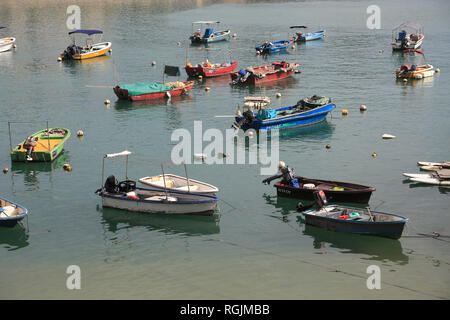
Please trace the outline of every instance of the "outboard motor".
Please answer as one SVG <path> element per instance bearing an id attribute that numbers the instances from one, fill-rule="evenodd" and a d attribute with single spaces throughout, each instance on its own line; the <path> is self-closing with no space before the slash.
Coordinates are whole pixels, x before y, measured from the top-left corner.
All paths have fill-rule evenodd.
<path id="1" fill-rule="evenodd" d="M 136 182 L 131 180 L 127 180 L 120 182 L 118 185 L 119 192 L 122 192 L 127 193 L 136 190 Z"/>
<path id="2" fill-rule="evenodd" d="M 245 125 L 251 126 L 254 120 L 256 119 L 252 111 L 250 110 L 246 110 L 248 111 L 243 112 L 242 117 L 239 121 L 240 122 L 236 122 L 232 125 L 232 129 L 233 128 L 236 130 L 240 129 L 242 125 L 247 124 Z"/>
<path id="3" fill-rule="evenodd" d="M 119 185 L 118 181 L 115 177 L 114 175 L 110 175 L 106 180 L 104 186 L 105 191 L 111 193 L 118 193 L 119 191 Z"/>

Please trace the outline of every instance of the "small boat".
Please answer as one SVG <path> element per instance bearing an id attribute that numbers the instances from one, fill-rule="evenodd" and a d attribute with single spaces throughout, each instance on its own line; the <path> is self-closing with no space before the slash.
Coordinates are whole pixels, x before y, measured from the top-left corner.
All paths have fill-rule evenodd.
<path id="1" fill-rule="evenodd" d="M 56 159 L 60 155 L 63 150 L 65 143 L 70 136 L 70 132 L 69 129 L 63 128 L 47 128 L 39 131 L 33 134 L 15 147 L 10 153 L 12 161 L 27 162 L 50 162 Z"/>
<path id="2" fill-rule="evenodd" d="M 214 25 L 218 26 L 220 22 L 218 21 L 197 21 L 192 23 L 192 30 L 196 25 L 200 25 L 200 27 L 197 31 L 193 32 L 190 38 L 192 44 L 209 43 L 226 40 L 230 39 L 230 30 L 226 30 L 220 31 L 215 32 L 211 26 Z M 204 27 L 203 36 L 202 34 L 202 30 Z"/>
<path id="3" fill-rule="evenodd" d="M 279 40 L 281 41 L 271 42 L 266 41 L 264 44 L 260 45 L 255 48 L 257 52 L 257 53 L 264 54 L 268 54 L 277 53 L 282 51 L 286 51 L 291 41 L 287 40 Z"/>
<path id="4" fill-rule="evenodd" d="M 94 39 L 90 36 L 99 35 L 101 36 L 104 33 L 100 30 L 75 30 L 68 33 L 72 38 L 73 44 L 67 47 L 65 51 L 58 56 L 63 60 L 82 60 L 94 58 L 107 54 L 111 49 L 112 42 L 96 42 L 102 40 L 100 39 Z M 80 34 L 87 35 L 84 46 L 77 46 L 75 36 Z"/>
<path id="5" fill-rule="evenodd" d="M 19 222 L 28 214 L 28 210 L 24 207 L 18 204 L 4 198 L 0 197 L 0 227 L 13 227 Z"/>
<path id="6" fill-rule="evenodd" d="M 273 81 L 284 79 L 292 75 L 296 71 L 299 64 L 297 63 L 290 63 L 282 61 L 282 62 L 277 61 L 272 63 L 272 65 L 267 65 L 254 67 L 248 67 L 237 72 L 231 73 L 231 80 L 233 85 L 240 84 L 253 85 L 257 85 Z"/>
<path id="7" fill-rule="evenodd" d="M 402 65 L 401 67 L 396 69 L 396 77 L 399 79 L 422 79 L 427 77 L 431 77 L 435 74 L 434 67 L 430 64 L 426 63 L 424 56 L 424 53 L 420 50 L 413 49 L 409 49 L 404 51 L 404 53 L 413 52 L 421 54 L 424 58 L 425 64 L 421 65 L 414 65 L 409 66 L 406 64 Z"/>
<path id="8" fill-rule="evenodd" d="M 219 199 L 215 196 L 211 195 L 194 193 L 164 189 L 154 189 L 140 188 L 136 187 L 136 182 L 128 179 L 128 166 L 126 166 L 126 180 L 118 182 L 113 175 L 108 177 L 103 186 L 104 176 L 104 159 L 122 156 L 126 156 L 128 165 L 128 156 L 132 153 L 126 150 L 120 153 L 110 154 L 106 154 L 103 159 L 102 174 L 102 187 L 95 192 L 102 198 L 102 203 L 103 207 L 108 207 L 131 211 L 150 213 L 177 214 L 187 214 L 212 215 L 217 208 L 217 203 Z"/>
<path id="9" fill-rule="evenodd" d="M 190 62 L 187 62 L 185 68 L 186 72 L 189 77 L 196 77 L 201 76 L 206 78 L 219 76 L 226 75 L 232 72 L 237 68 L 238 62 L 234 61 L 222 63 L 218 63 L 212 64 L 208 61 L 197 64 L 197 66 L 193 66 Z"/>
<path id="10" fill-rule="evenodd" d="M 315 193 L 315 202 L 311 205 L 304 205 L 299 203 L 297 207 L 299 211 L 303 214 L 306 224 L 326 229 L 332 231 L 385 237 L 394 239 L 398 239 L 401 237 L 405 224 L 408 220 L 408 218 L 395 214 L 373 211 L 368 207 L 365 209 L 352 207 L 332 205 L 328 205 L 324 191 L 319 191 Z"/>
<path id="11" fill-rule="evenodd" d="M 4 52 L 8 51 L 12 49 L 15 43 L 16 39 L 13 37 L 7 37 L 5 38 L 0 38 L 0 52 Z M 0 27 L 0 29 L 4 29 L 6 27 Z"/>
<path id="12" fill-rule="evenodd" d="M 435 185 L 448 186 L 450 186 L 450 169 L 441 169 L 429 174 L 421 174 L 403 173 L 403 175 L 409 178 L 413 181 L 418 182 Z"/>
<path id="13" fill-rule="evenodd" d="M 149 82 L 138 82 L 130 84 L 126 84 L 118 85 L 112 89 L 119 99 L 124 99 L 132 101 L 138 101 L 156 99 L 165 98 L 169 98 L 173 96 L 177 96 L 185 94 L 191 90 L 195 83 L 194 81 L 189 81 L 183 82 L 178 81 L 174 82 L 163 83 Z"/>
<path id="14" fill-rule="evenodd" d="M 432 162 L 420 161 L 416 163 L 421 166 L 439 166 L 441 167 L 450 169 L 450 161 L 436 162 Z"/>
<path id="15" fill-rule="evenodd" d="M 372 194 L 376 189 L 373 187 L 352 183 L 308 178 L 296 176 L 298 187 L 295 187 L 287 184 L 283 184 L 282 181 L 277 182 L 273 185 L 277 190 L 277 196 L 307 200 L 314 200 L 314 193 L 321 190 L 324 191 L 330 202 L 341 202 L 368 203 Z"/>
<path id="16" fill-rule="evenodd" d="M 297 32 L 294 37 L 294 41 L 297 42 L 303 42 L 317 40 L 323 39 L 325 35 L 325 30 L 321 30 L 319 31 L 308 33 Z"/>
<path id="17" fill-rule="evenodd" d="M 289 129 L 313 125 L 325 120 L 327 115 L 335 108 L 330 99 L 325 97 L 314 96 L 300 100 L 296 105 L 274 109 L 261 109 L 254 111 L 250 109 L 240 114 L 239 109 L 235 118 L 235 122 L 232 126 L 235 130 L 242 128 L 244 131 L 251 128 L 256 130 Z M 316 105 L 313 101 L 317 101 Z"/>
<path id="18" fill-rule="evenodd" d="M 405 22 L 400 25 L 392 30 L 392 49 L 394 50 L 417 49 L 421 47 L 424 38 L 423 31 L 423 25 L 419 23 L 415 22 Z M 415 33 L 408 33 L 407 31 L 408 29 L 413 31 Z"/>
<path id="19" fill-rule="evenodd" d="M 247 107 L 257 107 L 259 108 L 268 106 L 271 102 L 270 97 L 265 96 L 263 97 L 252 97 L 248 96 L 250 97 L 244 97 L 244 106 Z"/>
<path id="20" fill-rule="evenodd" d="M 218 193 L 219 189 L 216 187 L 210 184 L 196 180 L 172 174 L 163 174 L 165 175 L 150 176 L 144 177 L 139 179 L 139 182 L 150 187 L 154 189 L 163 189 L 165 188 L 170 191 L 182 191 L 190 193 L 214 195 Z"/>

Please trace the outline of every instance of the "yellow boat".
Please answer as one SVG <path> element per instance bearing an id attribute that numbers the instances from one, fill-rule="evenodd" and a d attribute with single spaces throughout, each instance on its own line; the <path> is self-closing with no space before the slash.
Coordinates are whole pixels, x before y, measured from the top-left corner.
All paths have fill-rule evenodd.
<path id="1" fill-rule="evenodd" d="M 76 30 L 68 33 L 72 36 L 73 44 L 67 47 L 67 48 L 64 52 L 60 54 L 59 58 L 63 60 L 82 60 L 94 58 L 105 55 L 111 51 L 112 42 L 101 42 L 95 43 L 92 36 L 99 35 L 101 36 L 104 33 L 100 30 Z M 84 46 L 80 46 L 76 44 L 75 35 L 82 34 L 87 35 L 86 41 Z"/>
<path id="2" fill-rule="evenodd" d="M 423 65 L 413 65 L 409 66 L 405 64 L 400 67 L 396 69 L 396 77 L 400 79 L 402 78 L 407 79 L 422 79 L 428 77 L 432 77 L 435 72 L 434 67 L 430 64 L 426 63 Z M 414 49 L 404 50 L 404 53 L 411 52 L 415 52 L 420 54 L 424 57 L 424 53 L 420 50 Z"/>

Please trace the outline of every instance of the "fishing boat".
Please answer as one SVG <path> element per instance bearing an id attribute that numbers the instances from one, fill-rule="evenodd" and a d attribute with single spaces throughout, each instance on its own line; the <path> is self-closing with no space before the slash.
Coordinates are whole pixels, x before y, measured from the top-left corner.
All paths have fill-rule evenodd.
<path id="1" fill-rule="evenodd" d="M 163 175 L 149 176 L 138 179 L 140 183 L 154 189 L 165 189 L 172 191 L 182 191 L 190 193 L 204 194 L 215 195 L 219 192 L 218 188 L 210 184 L 196 180 L 172 174 L 165 174 Z"/>
<path id="2" fill-rule="evenodd" d="M 332 231 L 385 237 L 395 239 L 401 238 L 405 223 L 409 220 L 406 217 L 395 214 L 373 211 L 368 207 L 365 209 L 352 207 L 332 205 L 328 205 L 324 191 L 319 191 L 315 193 L 315 202 L 310 205 L 304 205 L 300 202 L 297 207 L 304 217 L 306 224 L 326 229 Z"/>
<path id="3" fill-rule="evenodd" d="M 343 202 L 368 203 L 372 194 L 376 189 L 373 187 L 352 183 L 337 181 L 333 181 L 317 179 L 295 176 L 296 181 L 295 186 L 278 181 L 274 185 L 276 188 L 278 196 L 283 197 L 307 200 L 314 200 L 314 193 L 321 190 L 324 191 L 326 196 L 330 202 Z"/>
<path id="4" fill-rule="evenodd" d="M 257 85 L 279 80 L 284 79 L 292 75 L 296 71 L 299 64 L 297 63 L 290 63 L 282 61 L 282 62 L 277 61 L 269 65 L 260 66 L 254 67 L 249 67 L 230 74 L 231 75 L 232 85 L 242 84 L 251 85 Z"/>
<path id="5" fill-rule="evenodd" d="M 229 74 L 235 70 L 238 64 L 238 61 L 233 61 L 221 63 L 216 63 L 212 64 L 207 60 L 204 62 L 202 62 L 194 66 L 189 62 L 186 63 L 185 70 L 189 77 L 196 77 L 201 76 L 207 78 L 221 76 Z"/>
<path id="6" fill-rule="evenodd" d="M 302 42 L 318 40 L 323 39 L 325 35 L 325 30 L 319 30 L 319 31 L 307 33 L 297 32 L 296 33 L 294 36 L 294 41 L 297 42 Z"/>
<path id="7" fill-rule="evenodd" d="M 149 189 L 136 187 L 136 182 L 128 179 L 128 157 L 132 152 L 126 150 L 122 152 L 113 154 L 107 154 L 103 157 L 102 176 L 102 187 L 95 192 L 102 198 L 102 206 L 125 210 L 148 213 L 177 214 L 187 214 L 212 215 L 217 208 L 218 197 L 212 195 L 193 193 L 165 189 Z M 109 176 L 103 185 L 104 177 L 104 160 L 110 158 L 118 157 L 121 156 L 126 156 L 126 180 L 118 182 L 113 175 Z"/>
<path id="8" fill-rule="evenodd" d="M 15 43 L 16 39 L 13 37 L 6 37 L 4 38 L 0 38 L 0 52 L 4 52 L 8 51 L 12 49 Z M 5 27 L 0 27 L 0 29 L 3 29 L 7 27 Z"/>
<path id="9" fill-rule="evenodd" d="M 260 45 L 255 48 L 258 54 L 268 54 L 277 53 L 282 51 L 286 51 L 291 41 L 287 40 L 279 40 L 281 41 L 271 42 L 267 41 L 264 43 Z"/>
<path id="10" fill-rule="evenodd" d="M 39 131 L 33 134 L 20 143 L 13 149 L 12 148 L 10 153 L 12 161 L 27 162 L 50 162 L 54 160 L 62 153 L 65 143 L 70 136 L 70 132 L 69 129 L 63 128 L 48 128 Z"/>
<path id="11" fill-rule="evenodd" d="M 421 54 L 424 60 L 424 65 L 414 65 L 408 66 L 406 63 L 399 68 L 397 68 L 395 72 L 398 79 L 421 79 L 434 76 L 435 71 L 433 65 L 426 63 L 425 59 L 424 54 L 421 50 L 412 49 L 404 50 L 404 53 L 413 52 Z"/>
<path id="12" fill-rule="evenodd" d="M 239 110 L 238 111 L 235 118 L 235 123 L 231 126 L 236 130 L 241 128 L 246 130 L 251 128 L 257 130 L 286 129 L 297 128 L 316 124 L 325 120 L 328 113 L 335 109 L 335 105 L 331 103 L 331 100 L 325 97 L 313 96 L 300 100 L 296 105 L 275 109 L 261 108 L 258 110 L 249 109 L 241 114 Z"/>
<path id="13" fill-rule="evenodd" d="M 408 177 L 412 181 L 428 184 L 444 186 L 449 186 L 450 188 L 450 169 L 441 169 L 434 172 L 427 174 L 419 174 L 407 173 L 403 173 L 404 176 Z"/>
<path id="14" fill-rule="evenodd" d="M 94 58 L 104 55 L 110 52 L 112 43 L 110 42 L 100 42 L 103 31 L 99 30 L 80 30 L 82 29 L 68 32 L 72 39 L 72 45 L 68 46 L 64 52 L 60 54 L 59 58 L 63 60 L 82 60 Z M 77 45 L 76 40 L 76 35 L 87 35 L 84 46 Z M 95 35 L 98 39 L 94 39 Z"/>
<path id="15" fill-rule="evenodd" d="M 0 198 L 0 227 L 13 227 L 19 222 L 28 214 L 28 210 L 24 207 L 16 203 L 1 197 Z"/>
<path id="16" fill-rule="evenodd" d="M 419 23 L 415 22 L 405 22 L 400 25 L 392 30 L 392 49 L 394 50 L 417 49 L 421 47 L 424 38 L 423 29 L 423 25 Z"/>
<path id="17" fill-rule="evenodd" d="M 215 32 L 213 26 L 219 27 L 220 21 L 197 21 L 192 23 L 192 28 L 193 32 L 190 38 L 192 44 L 199 44 L 203 43 L 203 44 L 221 41 L 230 39 L 230 30 L 226 30 L 220 31 Z M 194 27 L 198 25 L 201 27 L 194 32 Z M 204 28 L 203 33 L 201 32 Z"/>
<path id="18" fill-rule="evenodd" d="M 169 98 L 173 96 L 177 96 L 185 94 L 191 90 L 195 83 L 194 81 L 189 81 L 183 82 L 177 81 L 175 82 L 162 83 L 150 82 L 138 82 L 130 84 L 123 84 L 115 86 L 113 89 L 114 92 L 119 99 L 124 99 L 132 101 L 152 100 L 153 99 Z"/>

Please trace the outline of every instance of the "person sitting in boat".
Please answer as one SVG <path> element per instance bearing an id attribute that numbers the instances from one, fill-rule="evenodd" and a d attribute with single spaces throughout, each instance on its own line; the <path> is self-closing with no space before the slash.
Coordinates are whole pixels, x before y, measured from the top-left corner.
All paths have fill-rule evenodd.
<path id="1" fill-rule="evenodd" d="M 26 155 L 27 161 L 29 161 L 33 160 L 32 158 L 32 154 L 35 147 L 37 145 L 38 137 L 29 136 L 26 140 L 23 145 L 24 149 L 26 149 L 27 150 Z"/>
<path id="2" fill-rule="evenodd" d="M 280 174 L 275 175 L 271 177 L 267 178 L 262 181 L 262 183 L 266 184 L 270 184 L 271 181 L 279 178 L 283 179 L 279 182 L 282 184 L 290 186 L 298 187 L 298 183 L 296 178 L 295 177 L 295 169 L 293 168 L 289 168 L 283 161 L 279 161 L 278 168 L 280 172 Z"/>
<path id="3" fill-rule="evenodd" d="M 206 67 L 211 68 L 212 66 L 212 65 L 208 60 L 207 58 L 206 61 Z"/>

